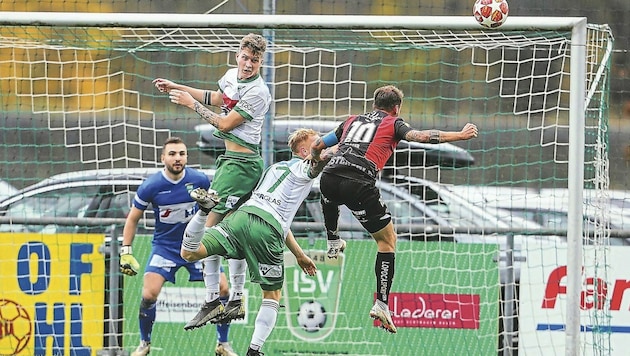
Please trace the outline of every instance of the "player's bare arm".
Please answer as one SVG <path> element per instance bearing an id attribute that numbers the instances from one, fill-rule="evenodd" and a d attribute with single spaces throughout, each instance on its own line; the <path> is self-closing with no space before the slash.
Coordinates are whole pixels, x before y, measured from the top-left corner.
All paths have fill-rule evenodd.
<path id="1" fill-rule="evenodd" d="M 335 146 L 324 150 L 318 154 L 318 160 L 312 159 L 312 148 L 311 150 L 311 154 L 304 159 L 310 161 L 311 165 L 309 173 L 309 177 L 315 177 L 320 174 L 330 160 L 337 146 Z"/>
<path id="2" fill-rule="evenodd" d="M 318 162 L 322 160 L 321 155 L 322 151 L 327 147 L 322 138 L 320 137 L 315 140 L 312 144 L 310 150 L 310 154 L 306 159 L 314 162 Z"/>
<path id="3" fill-rule="evenodd" d="M 153 83 L 158 90 L 163 93 L 169 93 L 173 90 L 179 90 L 187 92 L 194 98 L 199 101 L 204 102 L 206 96 L 209 91 L 195 88 L 180 84 L 174 82 L 170 80 L 161 78 L 156 78 L 158 79 L 153 80 Z"/>
<path id="4" fill-rule="evenodd" d="M 295 239 L 290 229 L 286 238 L 285 243 L 287 247 L 296 258 L 296 260 L 304 272 L 311 276 L 316 274 L 317 269 L 313 261 L 303 251 Z"/>
<path id="5" fill-rule="evenodd" d="M 474 138 L 478 136 L 478 130 L 475 124 L 467 123 L 460 132 L 454 131 L 428 130 L 410 130 L 405 136 L 405 140 L 423 143 L 435 143 L 433 144 L 448 142 L 467 140 Z"/>
<path id="6" fill-rule="evenodd" d="M 233 110 L 226 116 L 222 116 L 214 112 L 202 104 L 197 100 L 188 92 L 176 89 L 172 89 L 169 93 L 169 98 L 172 103 L 188 107 L 198 113 L 200 117 L 222 132 L 229 132 L 246 120 L 237 112 Z"/>

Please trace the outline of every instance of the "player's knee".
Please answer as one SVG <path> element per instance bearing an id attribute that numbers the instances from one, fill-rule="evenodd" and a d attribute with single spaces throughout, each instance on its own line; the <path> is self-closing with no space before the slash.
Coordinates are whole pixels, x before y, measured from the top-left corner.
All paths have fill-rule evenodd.
<path id="1" fill-rule="evenodd" d="M 188 262 L 193 262 L 197 260 L 196 255 L 194 252 L 185 250 L 181 249 L 183 250 L 180 250 L 180 256 L 185 260 Z"/>
<path id="2" fill-rule="evenodd" d="M 281 289 L 277 289 L 267 290 L 263 289 L 262 291 L 263 299 L 271 299 L 279 302 L 281 298 Z"/>

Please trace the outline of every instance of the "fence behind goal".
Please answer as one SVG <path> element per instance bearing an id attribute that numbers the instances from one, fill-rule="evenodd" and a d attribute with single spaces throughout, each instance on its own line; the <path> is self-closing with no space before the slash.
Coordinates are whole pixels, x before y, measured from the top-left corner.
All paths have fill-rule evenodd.
<path id="1" fill-rule="evenodd" d="M 416 355 L 419 349 L 429 354 L 506 354 L 547 355 L 578 351 L 585 354 L 612 354 L 623 342 L 610 330 L 616 315 L 608 309 L 606 294 L 587 290 L 588 303 L 579 300 L 582 283 L 591 287 L 613 275 L 605 193 L 608 186 L 607 125 L 609 58 L 614 40 L 606 26 L 587 25 L 584 18 L 513 18 L 499 30 L 481 30 L 472 17 L 284 16 L 145 14 L 2 13 L 0 33 L 0 101 L 3 113 L 2 178 L 20 188 L 59 173 L 98 169 L 160 166 L 159 155 L 164 138 L 175 134 L 185 139 L 191 151 L 188 164 L 210 169 L 215 161 L 203 143 L 203 123 L 194 112 L 170 103 L 167 96 L 156 91 L 151 82 L 157 76 L 198 88 L 217 89 L 217 80 L 233 66 L 241 37 L 250 32 L 262 33 L 270 41 L 262 72 L 275 98 L 263 135 L 263 154 L 269 164 L 284 142 L 274 142 L 272 122 L 340 122 L 350 115 L 370 111 L 373 89 L 393 83 L 405 93 L 401 116 L 415 128 L 457 131 L 468 121 L 478 124 L 481 134 L 476 140 L 432 147 L 407 148 L 384 171 L 383 181 L 411 194 L 388 202 L 400 237 L 392 301 L 399 335 L 380 334 L 367 316 L 373 297 L 373 241 L 351 240 L 347 254 L 337 263 L 320 258 L 320 276 L 311 280 L 288 268 L 279 324 L 263 350 L 270 354 Z M 1 297 L 9 308 L 20 302 L 37 327 L 25 332 L 0 345 L 0 353 L 39 353 L 124 353 L 139 342 L 136 319 L 141 281 L 110 272 L 110 244 L 79 235 L 49 237 L 40 228 L 37 233 L 2 235 L 3 272 Z M 416 180 L 407 177 L 453 186 L 489 185 L 533 189 L 568 188 L 569 228 L 563 231 L 517 226 L 516 219 L 502 218 L 483 223 L 464 209 L 455 211 Z M 213 328 L 183 334 L 183 322 L 203 297 L 200 287 L 184 283 L 164 289 L 159 306 L 152 353 L 183 354 L 213 349 Z M 80 293 L 65 284 L 68 276 L 74 276 L 75 246 L 93 246 L 80 251 L 101 267 L 89 271 L 92 293 Z M 248 285 L 248 319 L 231 327 L 234 346 L 246 350 L 261 297 L 257 286 Z M 323 256 L 323 226 L 303 225 L 301 243 L 314 257 Z M 34 255 L 69 274 L 43 274 L 53 282 L 37 288 L 23 281 L 41 274 L 30 264 Z M 300 310 L 313 300 L 323 305 L 321 328 L 311 328 L 300 321 Z M 28 215 L 2 219 L 3 224 L 42 224 Z M 136 239 L 138 256 L 148 255 L 148 239 Z M 581 226 L 583 212 L 595 216 L 601 223 Z M 91 220 L 90 224 L 122 224 L 124 220 Z M 419 203 L 435 215 L 414 215 Z M 590 202 L 582 204 L 583 188 L 589 188 Z M 64 299 L 68 289 L 77 300 L 66 305 Z M 472 158 L 461 162 L 453 158 L 453 152 Z M 554 303 L 544 302 L 555 285 Z M 87 328 L 88 322 L 104 325 L 103 330 Z M 552 203 L 562 199 L 549 193 Z"/>

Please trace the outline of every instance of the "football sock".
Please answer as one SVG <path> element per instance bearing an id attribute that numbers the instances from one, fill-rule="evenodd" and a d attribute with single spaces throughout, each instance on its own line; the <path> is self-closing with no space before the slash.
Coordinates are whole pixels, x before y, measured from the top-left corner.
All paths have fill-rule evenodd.
<path id="1" fill-rule="evenodd" d="M 206 297 L 205 301 L 208 302 L 215 300 L 219 297 L 220 268 L 220 264 L 221 260 L 219 255 L 212 255 L 203 260 L 204 264 L 204 281 L 206 288 Z"/>
<path id="2" fill-rule="evenodd" d="M 197 212 L 193 217 L 189 223 L 187 224 L 182 242 L 182 249 L 188 251 L 194 252 L 198 250 L 205 230 L 205 224 L 207 217 Z"/>
<path id="3" fill-rule="evenodd" d="M 226 343 L 230 340 L 228 339 L 230 326 L 229 322 L 224 324 L 217 324 L 216 328 L 217 330 L 218 342 L 221 343 Z M 223 305 L 225 305 L 226 304 L 229 297 L 227 296 L 221 296 L 220 299 Z"/>
<path id="4" fill-rule="evenodd" d="M 139 324 L 140 334 L 141 340 L 149 342 L 151 341 L 151 336 L 153 325 L 155 321 L 156 315 L 156 301 L 147 300 L 143 298 L 140 303 L 139 316 Z"/>
<path id="5" fill-rule="evenodd" d="M 262 303 L 255 321 L 255 328 L 252 337 L 250 347 L 254 350 L 260 350 L 271 333 L 275 325 L 279 307 L 279 303 L 272 299 L 263 299 Z"/>
<path id="6" fill-rule="evenodd" d="M 245 281 L 245 273 L 247 268 L 247 264 L 245 260 L 228 259 L 229 270 L 230 282 L 232 294 L 230 300 L 240 300 L 242 297 Z"/>
<path id="7" fill-rule="evenodd" d="M 377 285 L 377 298 L 387 304 L 390 291 L 394 276 L 395 254 L 394 252 L 378 252 L 375 265 L 375 270 Z"/>
<path id="8" fill-rule="evenodd" d="M 339 206 L 330 202 L 325 200 L 324 196 L 322 194 L 321 200 L 321 204 L 323 212 L 325 228 L 326 228 L 327 234 L 328 239 L 334 239 L 335 235 L 337 239 L 339 238 L 336 233 L 338 229 L 339 210 Z"/>

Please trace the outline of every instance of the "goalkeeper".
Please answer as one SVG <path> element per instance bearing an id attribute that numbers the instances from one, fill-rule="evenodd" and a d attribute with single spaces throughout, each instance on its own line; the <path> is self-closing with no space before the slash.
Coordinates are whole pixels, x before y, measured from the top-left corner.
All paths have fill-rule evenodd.
<path id="1" fill-rule="evenodd" d="M 132 254 L 132 245 L 136 232 L 138 223 L 146 209 L 151 205 L 155 218 L 155 228 L 152 244 L 152 250 L 145 269 L 142 293 L 139 312 L 140 344 L 131 355 L 136 356 L 146 355 L 150 352 L 153 324 L 156 318 L 156 302 L 165 281 L 175 283 L 176 272 L 182 267 L 188 270 L 190 281 L 203 281 L 202 263 L 189 263 L 180 257 L 180 250 L 183 233 L 187 224 L 198 208 L 196 203 L 188 193 L 195 188 L 208 188 L 210 184 L 209 178 L 204 174 L 194 169 L 186 167 L 187 161 L 187 147 L 180 138 L 172 137 L 166 140 L 163 146 L 161 157 L 165 169 L 149 177 L 139 186 L 124 227 L 120 261 L 120 268 L 122 273 L 133 276 L 139 272 L 140 266 Z M 219 344 L 225 355 L 235 355 L 228 341 L 229 324 L 219 324 L 217 328 Z M 222 274 L 221 282 L 222 298 L 226 303 L 229 296 L 229 290 L 226 277 Z"/>

